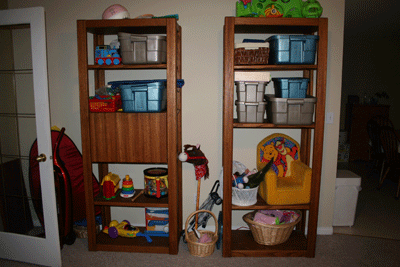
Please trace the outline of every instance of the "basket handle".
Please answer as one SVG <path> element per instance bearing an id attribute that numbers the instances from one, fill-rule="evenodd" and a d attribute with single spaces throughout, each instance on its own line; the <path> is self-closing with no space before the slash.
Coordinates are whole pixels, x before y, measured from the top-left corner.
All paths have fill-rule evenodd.
<path id="1" fill-rule="evenodd" d="M 218 231 L 218 222 L 216 217 L 211 211 L 205 210 L 198 210 L 189 215 L 189 216 L 186 221 L 185 228 L 185 236 L 188 236 L 188 232 L 187 231 L 189 222 L 192 217 L 198 213 L 201 213 L 206 212 L 211 214 L 215 222 L 215 233 L 213 234 L 217 235 Z"/>

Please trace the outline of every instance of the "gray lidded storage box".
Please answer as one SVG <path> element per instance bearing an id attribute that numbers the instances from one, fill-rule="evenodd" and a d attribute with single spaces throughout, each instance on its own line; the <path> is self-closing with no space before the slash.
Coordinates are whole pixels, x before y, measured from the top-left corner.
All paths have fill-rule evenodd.
<path id="1" fill-rule="evenodd" d="M 312 124 L 313 121 L 314 107 L 316 101 L 316 97 L 309 96 L 306 98 L 277 98 L 272 95 L 266 95 L 266 99 L 268 104 L 267 111 L 267 118 L 271 123 L 276 124 L 304 125 Z"/>
<path id="2" fill-rule="evenodd" d="M 235 101 L 237 112 L 238 121 L 241 123 L 263 123 L 264 121 L 265 110 L 266 102 L 245 102 Z"/>
<path id="3" fill-rule="evenodd" d="M 263 102 L 264 100 L 265 88 L 267 84 L 267 82 L 263 82 L 261 81 L 257 82 L 243 81 L 235 81 L 236 88 L 237 94 L 237 98 L 239 102 Z"/>
<path id="4" fill-rule="evenodd" d="M 162 63 L 166 63 L 166 36 L 158 35 L 137 35 L 128 33 L 118 32 L 118 39 L 120 43 L 120 49 L 122 61 L 123 64 L 141 64 L 148 63 L 153 64 Z"/>

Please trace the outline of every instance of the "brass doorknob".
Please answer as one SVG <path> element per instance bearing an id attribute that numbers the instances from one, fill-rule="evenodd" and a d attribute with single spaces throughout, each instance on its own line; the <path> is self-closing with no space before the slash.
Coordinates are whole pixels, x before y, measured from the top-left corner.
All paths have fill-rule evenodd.
<path id="1" fill-rule="evenodd" d="M 41 155 L 37 156 L 36 160 L 39 162 L 45 162 L 46 160 L 47 159 L 45 154 L 39 154 Z"/>

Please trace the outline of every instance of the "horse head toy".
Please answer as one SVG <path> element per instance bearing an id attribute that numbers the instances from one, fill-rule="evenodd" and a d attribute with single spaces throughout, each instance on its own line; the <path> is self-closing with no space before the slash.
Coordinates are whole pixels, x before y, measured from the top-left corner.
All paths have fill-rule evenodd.
<path id="1" fill-rule="evenodd" d="M 180 161 L 190 163 L 194 165 L 195 171 L 196 180 L 198 181 L 197 189 L 196 210 L 200 209 L 199 208 L 199 200 L 200 192 L 201 178 L 208 179 L 209 175 L 208 161 L 204 154 L 200 149 L 200 145 L 195 145 L 197 146 L 185 144 L 187 145 L 184 145 L 184 150 L 178 157 Z M 196 224 L 195 226 L 197 229 L 197 213 L 196 215 L 196 219 L 195 220 Z"/>
<path id="2" fill-rule="evenodd" d="M 179 160 L 183 162 L 187 162 L 193 164 L 195 168 L 196 180 L 200 180 L 202 178 L 206 179 L 210 176 L 209 175 L 208 161 L 204 154 L 200 149 L 200 145 L 195 145 L 197 146 L 185 144 L 187 145 L 184 145 L 184 152 L 182 152 L 179 156 Z"/>

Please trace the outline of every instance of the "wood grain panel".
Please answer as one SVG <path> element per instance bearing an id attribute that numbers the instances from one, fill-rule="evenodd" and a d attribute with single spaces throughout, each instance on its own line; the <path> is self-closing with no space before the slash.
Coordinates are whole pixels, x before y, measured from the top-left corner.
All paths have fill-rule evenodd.
<path id="1" fill-rule="evenodd" d="M 137 163 L 167 163 L 167 151 L 166 144 L 167 140 L 166 127 L 166 112 L 159 113 L 90 113 L 91 153 L 93 162 L 114 162 Z"/>

